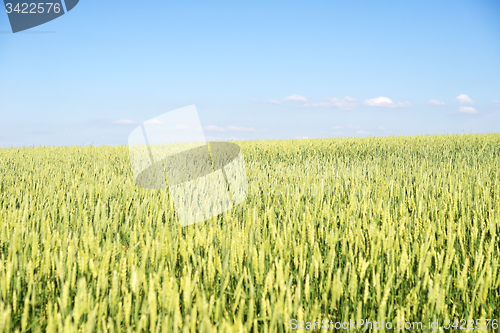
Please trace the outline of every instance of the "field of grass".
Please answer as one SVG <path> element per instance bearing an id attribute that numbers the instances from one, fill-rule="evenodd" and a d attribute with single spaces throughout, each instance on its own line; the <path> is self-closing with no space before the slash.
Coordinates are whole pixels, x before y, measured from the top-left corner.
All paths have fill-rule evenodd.
<path id="1" fill-rule="evenodd" d="M 235 208 L 210 220 L 182 228 L 178 223 L 168 190 L 146 190 L 135 186 L 130 166 L 127 147 L 45 147 L 0 149 L 0 332 L 28 331 L 67 332 L 279 332 L 290 331 L 290 319 L 313 322 L 325 319 L 343 322 L 362 318 L 382 322 L 423 322 L 426 332 L 429 319 L 500 319 L 500 134 L 469 135 L 459 135 L 238 142 L 244 155 L 249 186 L 248 198 Z"/>

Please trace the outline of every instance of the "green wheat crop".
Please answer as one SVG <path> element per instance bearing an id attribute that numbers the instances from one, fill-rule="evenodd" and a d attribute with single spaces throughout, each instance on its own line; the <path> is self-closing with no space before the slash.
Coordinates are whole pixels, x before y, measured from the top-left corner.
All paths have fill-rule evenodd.
<path id="1" fill-rule="evenodd" d="M 238 142 L 244 155 L 249 188 L 247 200 L 231 210 L 207 221 L 182 228 L 179 224 L 168 190 L 146 190 L 135 186 L 126 147 L 41 147 L 0 149 L 0 332 L 142 332 L 290 332 L 290 320 L 315 321 L 326 318 L 335 321 L 363 318 L 388 322 L 417 321 L 427 323 L 429 319 L 500 319 L 500 134 L 459 135 Z"/>

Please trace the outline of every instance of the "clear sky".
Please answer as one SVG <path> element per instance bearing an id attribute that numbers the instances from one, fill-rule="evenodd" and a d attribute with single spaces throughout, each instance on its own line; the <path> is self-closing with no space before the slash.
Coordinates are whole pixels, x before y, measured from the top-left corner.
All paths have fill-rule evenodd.
<path id="1" fill-rule="evenodd" d="M 128 135 L 139 123 L 180 107 L 196 104 L 205 133 L 210 138 L 233 139 L 326 137 L 500 132 L 500 0 L 344 1 L 111 1 L 81 0 L 72 11 L 53 21 L 26 31 L 12 34 L 5 10 L 0 13 L 0 146 L 25 145 L 126 144 Z"/>

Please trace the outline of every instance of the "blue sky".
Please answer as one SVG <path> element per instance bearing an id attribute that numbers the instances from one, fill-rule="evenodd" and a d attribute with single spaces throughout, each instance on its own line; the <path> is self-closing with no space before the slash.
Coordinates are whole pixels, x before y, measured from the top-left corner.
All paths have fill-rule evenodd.
<path id="1" fill-rule="evenodd" d="M 237 139 L 363 136 L 500 132 L 500 2 L 489 0 L 460 1 L 221 1 L 108 1 L 82 0 L 72 11 L 53 21 L 23 32 L 12 34 L 6 12 L 0 14 L 0 146 L 39 145 L 126 144 L 128 135 L 139 123 L 180 107 L 196 104 L 205 133 L 211 139 Z"/>

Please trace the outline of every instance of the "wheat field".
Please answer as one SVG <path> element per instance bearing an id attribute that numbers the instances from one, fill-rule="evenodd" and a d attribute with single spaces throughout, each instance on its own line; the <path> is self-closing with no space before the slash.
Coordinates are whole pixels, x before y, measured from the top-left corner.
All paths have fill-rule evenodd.
<path id="1" fill-rule="evenodd" d="M 229 211 L 204 222 L 180 227 L 168 190 L 145 190 L 134 185 L 127 146 L 0 148 L 0 332 L 292 332 L 290 321 L 313 322 L 325 319 L 343 322 L 363 318 L 394 323 L 451 319 L 500 319 L 500 134 L 445 135 L 288 140 L 238 141 L 244 155 L 248 182 L 248 195 L 245 201 Z"/>

